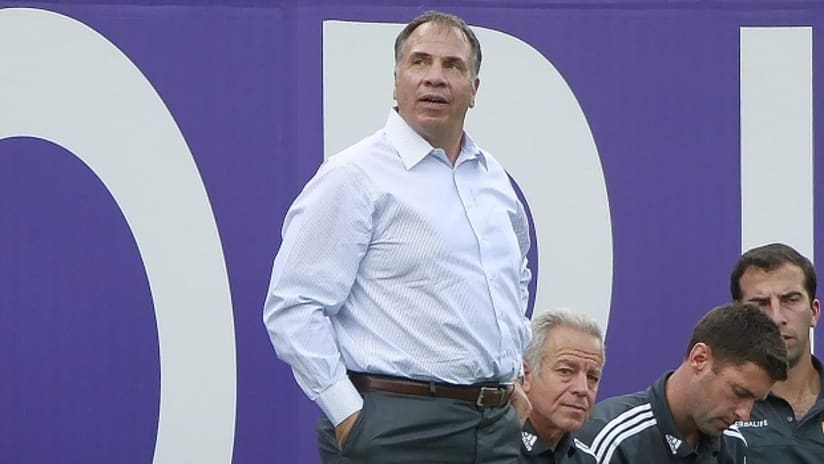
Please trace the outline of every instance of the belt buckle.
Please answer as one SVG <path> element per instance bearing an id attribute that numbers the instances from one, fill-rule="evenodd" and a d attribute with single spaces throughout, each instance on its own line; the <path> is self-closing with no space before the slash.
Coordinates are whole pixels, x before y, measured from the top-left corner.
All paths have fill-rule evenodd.
<path id="1" fill-rule="evenodd" d="M 478 396 L 476 400 L 476 406 L 481 407 L 488 406 L 484 402 L 484 397 L 487 392 L 494 393 L 498 396 L 495 406 L 500 406 L 503 401 L 505 394 L 505 390 L 499 387 L 488 387 L 482 386 L 480 388 Z"/>

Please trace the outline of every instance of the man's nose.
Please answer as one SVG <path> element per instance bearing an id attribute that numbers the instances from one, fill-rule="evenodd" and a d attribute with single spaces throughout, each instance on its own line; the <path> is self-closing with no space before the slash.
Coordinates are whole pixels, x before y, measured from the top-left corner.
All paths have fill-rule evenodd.
<path id="1" fill-rule="evenodd" d="M 738 420 L 745 421 L 749 420 L 752 409 L 754 405 L 754 400 L 742 400 L 738 405 L 734 413 L 737 419 Z"/>
<path id="2" fill-rule="evenodd" d="M 434 86 L 439 86 L 444 85 L 446 81 L 445 79 L 443 66 L 439 63 L 436 62 L 429 66 L 425 75 L 424 80 L 426 84 Z"/>
<path id="3" fill-rule="evenodd" d="M 572 380 L 571 391 L 576 394 L 586 395 L 588 388 L 588 379 L 586 373 L 581 372 L 574 376 Z"/>
<path id="4" fill-rule="evenodd" d="M 786 318 L 782 309 L 782 304 L 779 297 L 772 297 L 769 302 L 768 315 L 777 325 L 781 325 L 787 323 Z"/>

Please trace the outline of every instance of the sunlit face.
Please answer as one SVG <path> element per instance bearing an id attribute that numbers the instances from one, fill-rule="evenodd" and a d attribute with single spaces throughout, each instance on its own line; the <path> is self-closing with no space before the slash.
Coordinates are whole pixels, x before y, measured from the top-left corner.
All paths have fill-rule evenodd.
<path id="1" fill-rule="evenodd" d="M 725 429 L 738 420 L 748 420 L 754 403 L 766 396 L 774 384 L 766 371 L 752 362 L 736 365 L 714 362 L 705 345 L 699 344 L 695 347 L 706 352 L 698 355 L 698 360 L 691 358 L 691 366 L 695 374 L 688 393 L 689 411 L 698 429 L 705 434 L 718 437 Z"/>
<path id="2" fill-rule="evenodd" d="M 403 45 L 395 70 L 394 98 L 397 102 L 399 115 L 419 134 L 436 148 L 444 148 L 444 144 L 460 140 L 463 130 L 464 117 L 469 107 L 473 107 L 479 82 L 473 71 L 473 58 L 471 45 L 460 29 L 434 23 L 424 23 L 416 28 Z"/>
<path id="3" fill-rule="evenodd" d="M 524 389 L 533 407 L 530 417 L 530 421 L 539 433 L 547 433 L 559 437 L 567 432 L 580 429 L 589 416 L 596 398 L 603 364 L 603 346 L 597 337 L 567 326 L 558 326 L 551 329 L 546 338 L 543 348 L 544 357 L 537 372 L 525 365 L 525 374 Z"/>
<path id="4" fill-rule="evenodd" d="M 743 301 L 758 305 L 778 325 L 787 347 L 789 367 L 793 367 L 811 351 L 809 331 L 810 327 L 815 327 L 820 315 L 820 304 L 818 299 L 811 299 L 804 287 L 804 275 L 801 268 L 793 264 L 786 263 L 770 271 L 755 267 L 748 267 L 739 280 Z"/>

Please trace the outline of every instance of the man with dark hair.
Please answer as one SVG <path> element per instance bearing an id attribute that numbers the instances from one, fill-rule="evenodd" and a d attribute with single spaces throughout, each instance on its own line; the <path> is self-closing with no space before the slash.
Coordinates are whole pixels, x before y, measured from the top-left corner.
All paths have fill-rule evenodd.
<path id="1" fill-rule="evenodd" d="M 409 23 L 395 42 L 394 97 L 398 105 L 391 110 L 384 128 L 329 159 L 311 179 L 290 208 L 284 221 L 282 245 L 275 259 L 263 318 L 278 356 L 290 364 L 299 386 L 324 412 L 317 430 L 323 462 L 392 463 L 512 463 L 518 459 L 520 424 L 514 405 L 522 412 L 529 408 L 522 390 L 512 383 L 521 369 L 521 354 L 530 337 L 526 312 L 530 274 L 525 262 L 529 243 L 527 216 L 502 166 L 463 130 L 465 114 L 475 103 L 481 59 L 480 43 L 464 21 L 452 15 L 430 11 Z"/>
<path id="2" fill-rule="evenodd" d="M 811 262 L 794 249 L 784 244 L 774 243 L 749 250 L 740 257 L 731 274 L 730 287 L 734 299 L 757 305 L 777 324 L 787 347 L 789 368 L 787 380 L 776 383 L 767 397 L 755 404 L 750 420 L 740 421 L 738 427 L 749 442 L 748 460 L 752 464 L 770 463 L 807 464 L 824 462 L 824 377 L 821 363 L 811 352 L 810 330 L 816 326 L 821 312 L 820 302 L 816 297 L 816 274 Z"/>
<path id="3" fill-rule="evenodd" d="M 520 464 L 595 464 L 595 458 L 588 447 L 574 437 L 574 433 L 582 427 L 592 411 L 597 393 L 604 361 L 604 345 L 602 331 L 596 323 L 583 315 L 567 310 L 558 310 L 534 316 L 531 325 L 533 337 L 524 354 L 524 388 L 532 406 L 532 411 L 523 429 Z"/>
<path id="4" fill-rule="evenodd" d="M 741 303 L 731 303 L 714 309 L 705 315 L 696 326 L 684 360 L 674 372 L 667 373 L 648 389 L 633 394 L 611 398 L 597 404 L 591 418 L 578 435 L 587 444 L 600 464 L 673 463 L 718 463 L 722 464 L 745 463 L 746 442 L 733 423 L 748 419 L 754 402 L 765 397 L 775 381 L 786 379 L 787 369 L 786 348 L 776 325 L 755 306 Z"/>

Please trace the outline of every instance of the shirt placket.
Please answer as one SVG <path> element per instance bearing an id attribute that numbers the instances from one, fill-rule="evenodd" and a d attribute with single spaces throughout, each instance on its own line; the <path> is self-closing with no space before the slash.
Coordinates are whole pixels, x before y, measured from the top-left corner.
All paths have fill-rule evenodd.
<path id="1" fill-rule="evenodd" d="M 494 311 L 495 321 L 498 331 L 498 349 L 500 353 L 503 336 L 501 305 L 494 290 L 497 284 L 498 276 L 490 270 L 489 264 L 491 260 L 493 243 L 484 235 L 486 217 L 484 209 L 478 203 L 474 185 L 478 179 L 473 178 L 472 171 L 478 168 L 478 158 L 464 159 L 459 158 L 453 171 L 453 180 L 478 246 L 480 264 L 483 270 L 486 281 L 490 304 Z"/>

